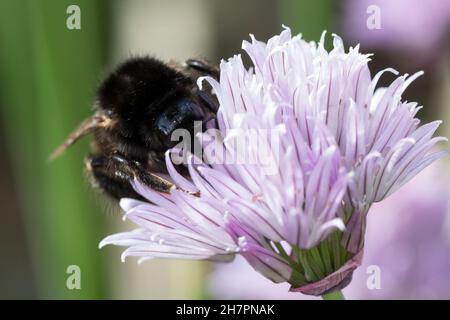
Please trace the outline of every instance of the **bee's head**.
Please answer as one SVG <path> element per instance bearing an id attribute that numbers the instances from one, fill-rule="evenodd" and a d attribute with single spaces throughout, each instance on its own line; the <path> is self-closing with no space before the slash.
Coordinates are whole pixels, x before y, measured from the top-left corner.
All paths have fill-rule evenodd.
<path id="1" fill-rule="evenodd" d="M 114 120 L 114 131 L 124 138 L 155 149 L 166 149 L 170 144 L 171 133 L 177 128 L 191 127 L 199 108 L 190 96 L 194 85 L 191 79 L 160 61 L 149 57 L 142 57 L 129 60 L 121 65 L 103 82 L 98 91 L 98 99 L 99 109 Z"/>
<path id="2" fill-rule="evenodd" d="M 55 158 L 80 138 L 90 133 L 94 133 L 100 142 L 104 144 L 119 146 L 126 155 L 135 149 L 139 151 L 132 154 L 151 152 L 163 153 L 175 144 L 171 139 L 174 130 L 180 128 L 186 129 L 192 132 L 195 120 L 205 120 L 205 115 L 195 96 L 195 83 L 191 78 L 158 60 L 148 57 L 129 59 L 107 77 L 98 90 L 97 99 L 97 110 L 95 114 L 80 124 L 69 136 L 52 154 L 50 158 Z"/>

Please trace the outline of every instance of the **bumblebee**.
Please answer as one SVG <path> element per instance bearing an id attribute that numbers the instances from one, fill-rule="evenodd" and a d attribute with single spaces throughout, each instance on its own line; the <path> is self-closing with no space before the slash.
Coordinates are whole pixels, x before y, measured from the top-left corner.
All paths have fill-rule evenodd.
<path id="1" fill-rule="evenodd" d="M 82 122 L 53 153 L 49 158 L 53 159 L 82 137 L 89 134 L 94 135 L 90 154 L 85 158 L 85 166 L 93 184 L 115 200 L 125 197 L 140 198 L 129 182 L 134 179 L 160 192 L 168 192 L 172 186 L 171 182 L 161 177 L 166 173 L 165 152 L 176 145 L 177 141 L 172 141 L 171 136 L 175 129 L 187 129 L 193 138 L 194 122 L 201 122 L 203 131 L 207 122 L 214 121 L 218 107 L 217 98 L 212 94 L 210 86 L 200 90 L 196 84 L 198 77 L 207 76 L 219 79 L 219 68 L 203 60 L 189 58 L 183 66 L 175 63 L 166 63 L 151 57 L 136 57 L 128 60 L 121 64 L 103 81 L 98 90 L 94 113 L 91 117 Z"/>

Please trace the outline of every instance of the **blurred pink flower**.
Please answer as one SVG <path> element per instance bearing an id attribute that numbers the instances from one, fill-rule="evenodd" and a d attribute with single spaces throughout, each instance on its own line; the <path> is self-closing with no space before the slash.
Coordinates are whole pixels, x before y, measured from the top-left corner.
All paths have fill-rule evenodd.
<path id="1" fill-rule="evenodd" d="M 449 31 L 450 21 L 450 0 L 444 0 L 424 1 L 422 0 L 347 0 L 344 7 L 343 22 L 344 31 L 349 40 L 362 43 L 365 49 L 369 48 L 374 49 L 401 50 L 413 55 L 415 59 L 423 59 L 435 54 L 436 50 L 440 49 L 443 43 L 449 43 L 442 37 Z M 367 26 L 367 20 L 372 14 L 367 12 L 370 6 L 376 6 L 380 9 L 381 25 L 381 29 L 369 29 Z"/>
<path id="2" fill-rule="evenodd" d="M 446 299 L 450 298 L 450 226 L 449 180 L 443 174 L 446 168 L 439 164 L 433 164 L 396 193 L 384 201 L 372 207 L 368 220 L 365 247 L 365 254 L 362 265 L 354 273 L 353 280 L 343 292 L 347 299 L 430 299 L 435 298 Z M 273 285 L 270 281 L 257 274 L 242 260 L 237 259 L 232 264 L 216 265 L 210 276 L 209 289 L 214 298 L 245 299 L 310 299 L 314 297 L 288 292 L 288 285 L 284 284 Z M 369 276 L 367 269 L 374 264 L 380 268 L 380 289 L 369 289 L 366 282 Z"/>
<path id="3" fill-rule="evenodd" d="M 450 184 L 446 176 L 448 169 L 441 164 L 433 164 L 396 194 L 382 202 L 374 205 L 368 219 L 368 226 L 366 235 L 365 254 L 362 266 L 354 275 L 353 283 L 344 292 L 348 298 L 423 299 L 431 299 L 435 298 L 450 299 L 450 236 L 449 191 Z M 381 289 L 368 289 L 366 284 L 368 276 L 366 269 L 373 264 L 379 267 L 381 272 Z"/>

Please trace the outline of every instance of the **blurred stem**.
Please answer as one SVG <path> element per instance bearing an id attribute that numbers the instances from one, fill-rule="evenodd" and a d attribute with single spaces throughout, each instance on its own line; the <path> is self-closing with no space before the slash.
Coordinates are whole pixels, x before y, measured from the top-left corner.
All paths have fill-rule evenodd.
<path id="1" fill-rule="evenodd" d="M 52 163 L 47 162 L 48 155 L 82 119 L 90 114 L 92 97 L 104 56 L 105 48 L 102 30 L 105 16 L 103 2 L 99 0 L 58 1 L 44 0 L 0 1 L 0 67 L 2 125 L 6 130 L 13 159 L 16 178 L 35 271 L 35 277 L 41 298 L 52 299 L 84 299 L 107 298 L 106 275 L 97 245 L 103 235 L 101 217 L 89 199 L 85 180 L 82 173 L 82 158 L 86 151 L 86 142 L 74 147 L 61 158 Z M 81 10 L 81 30 L 68 30 L 66 26 L 67 6 L 77 4 Z M 69 265 L 77 265 L 80 269 L 81 290 L 70 290 L 66 285 Z"/>
<path id="2" fill-rule="evenodd" d="M 323 300 L 345 300 L 345 298 L 341 290 L 336 290 L 338 291 L 335 291 L 322 295 Z"/>

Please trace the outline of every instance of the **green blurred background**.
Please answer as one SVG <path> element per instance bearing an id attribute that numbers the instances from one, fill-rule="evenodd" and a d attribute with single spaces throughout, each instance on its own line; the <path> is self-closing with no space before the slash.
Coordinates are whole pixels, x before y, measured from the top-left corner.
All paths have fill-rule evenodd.
<path id="1" fill-rule="evenodd" d="M 167 298 L 208 298 L 203 277 L 210 265 L 200 262 L 152 261 L 139 266 L 131 259 L 125 264 L 120 263 L 120 250 L 115 248 L 98 249 L 98 242 L 108 234 L 127 229 L 115 207 L 90 188 L 82 169 L 82 160 L 88 149 L 88 138 L 77 144 L 56 161 L 49 163 L 47 157 L 75 126 L 91 113 L 96 87 L 106 73 L 117 63 L 133 54 L 151 54 L 164 60 L 175 59 L 181 61 L 190 57 L 204 57 L 215 63 L 240 51 L 241 41 L 251 33 L 263 40 L 279 32 L 282 24 L 290 26 L 295 33 L 301 32 L 307 40 L 317 40 L 324 29 L 345 35 L 343 24 L 345 4 L 330 0 L 302 1 L 249 0 L 245 1 L 175 0 L 170 1 L 144 0 L 118 1 L 93 0 L 1 0 L 0 5 L 0 202 L 1 206 L 0 241 L 0 298 L 52 299 Z M 448 119 L 443 101 L 448 101 L 449 71 L 448 46 L 442 46 L 439 53 L 416 67 L 426 70 L 427 75 L 412 94 L 411 99 L 434 105 L 421 116 Z M 399 50 L 375 47 L 370 49 L 378 54 L 380 65 L 415 59 Z M 81 30 L 70 30 L 66 27 L 67 7 L 74 4 L 81 8 Z M 81 269 L 81 290 L 69 290 L 66 285 L 67 267 L 75 264 Z M 398 68 L 401 72 L 410 72 L 411 64 L 405 63 Z M 443 42 L 449 39 L 446 32 Z M 379 69 L 377 64 L 372 71 Z"/>

